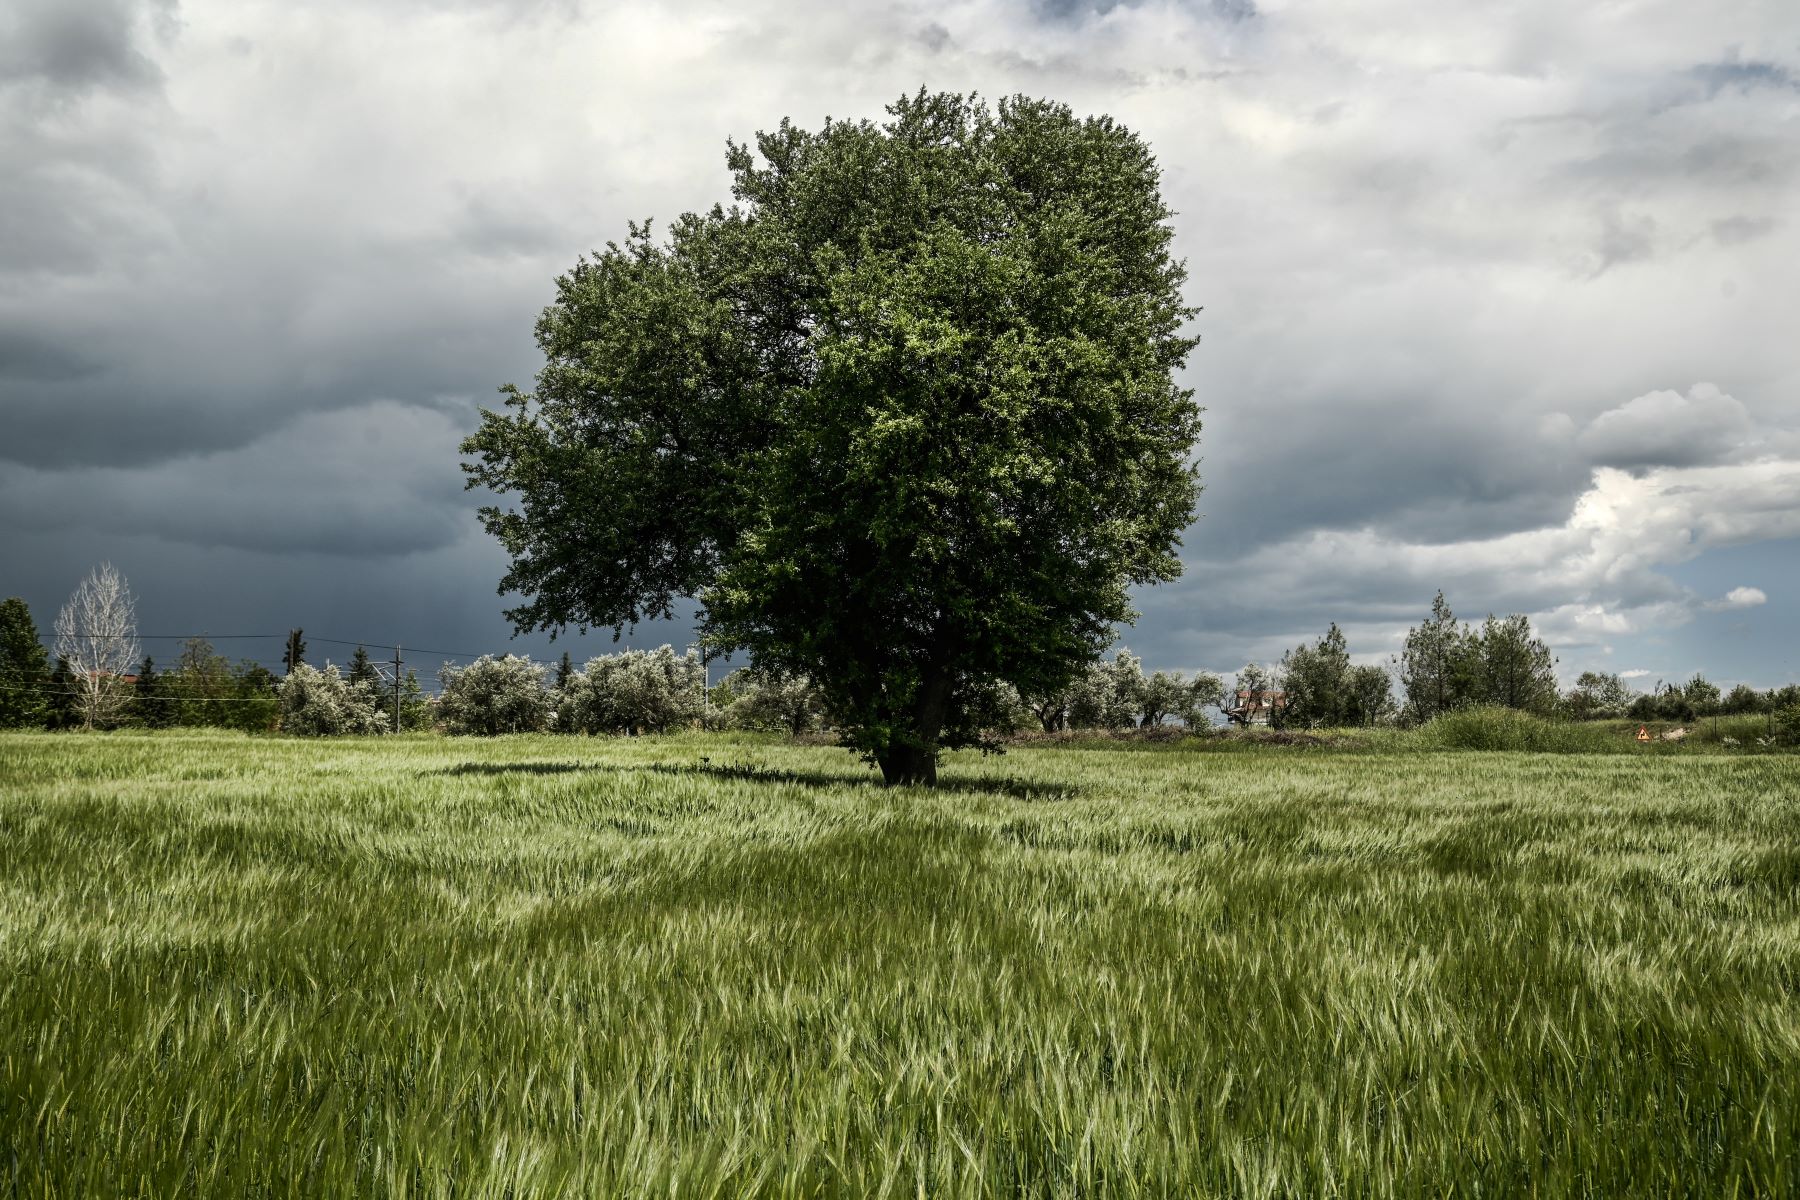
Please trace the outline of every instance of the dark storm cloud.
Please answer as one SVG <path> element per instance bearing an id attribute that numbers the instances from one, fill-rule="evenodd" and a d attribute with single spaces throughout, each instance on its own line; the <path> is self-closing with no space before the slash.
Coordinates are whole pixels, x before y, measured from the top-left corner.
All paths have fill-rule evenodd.
<path id="1" fill-rule="evenodd" d="M 208 303 L 173 318 L 196 323 L 178 331 L 161 319 L 114 331 L 123 336 L 96 347 L 113 361 L 81 360 L 68 347 L 44 351 L 80 368 L 57 378 L 10 378 L 0 370 L 0 403 L 8 411 L 8 436 L 0 445 L 0 461 L 47 467 L 148 467 L 192 454 L 241 447 L 302 413 L 353 409 L 390 396 L 459 413 L 472 427 L 475 402 L 487 403 L 488 390 L 509 376 L 493 377 L 511 363 L 515 377 L 528 382 L 528 329 L 510 330 L 428 296 L 361 328 L 336 325 L 313 336 L 325 345 L 295 346 L 291 339 L 301 316 L 216 313 Z"/>
<path id="2" fill-rule="evenodd" d="M 0 18 L 0 87 L 36 83 L 56 89 L 78 91 L 96 87 L 139 89 L 156 87 L 164 76 L 142 47 L 142 41 L 153 27 L 166 34 L 172 30 L 173 3 L 134 3 L 129 0 L 13 0 Z"/>
<path id="3" fill-rule="evenodd" d="M 0 329 L 0 379 L 37 383 L 78 378 L 93 373 L 97 365 L 78 348 L 64 343 L 53 337 L 18 329 Z"/>
<path id="4" fill-rule="evenodd" d="M 412 553 L 446 546 L 467 529 L 468 520 L 456 461 L 463 423 L 437 411 L 384 402 L 333 413 L 309 413 L 236 449 L 180 457 L 145 466 L 47 470 L 0 465 L 0 508 L 34 530 L 151 536 L 161 541 L 271 553 L 304 552 L 355 557 Z"/>
<path id="5" fill-rule="evenodd" d="M 1373 525 L 1427 543 L 1497 535 L 1560 521 L 1588 482 L 1592 463 L 1572 443 L 1573 427 L 1520 415 L 1504 402 L 1505 393 L 1446 378 L 1439 389 L 1424 385 L 1402 366 L 1386 388 L 1380 378 L 1314 392 L 1305 388 L 1280 398 L 1222 397 L 1211 408 L 1207 440 L 1232 449 L 1203 464 L 1205 518 L 1190 534 L 1189 542 L 1215 554 L 1242 554 L 1303 529 L 1355 529 Z"/>

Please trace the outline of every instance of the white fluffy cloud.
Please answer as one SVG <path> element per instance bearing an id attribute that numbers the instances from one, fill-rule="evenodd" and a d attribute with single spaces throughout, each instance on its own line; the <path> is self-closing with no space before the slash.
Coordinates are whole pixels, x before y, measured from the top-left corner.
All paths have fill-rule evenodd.
<path id="1" fill-rule="evenodd" d="M 1732 589 L 1719 599 L 1707 603 L 1706 607 L 1713 610 L 1727 610 L 1752 608 L 1762 606 L 1768 602 L 1768 596 L 1762 589 L 1748 586 L 1740 586 Z"/>
<path id="2" fill-rule="evenodd" d="M 1604 653 L 1619 638 L 1678 630 L 1700 612 L 1735 612 L 1769 603 L 1764 589 L 1740 585 L 1714 597 L 1676 583 L 1668 571 L 1715 550 L 1800 539 L 1800 460 L 1771 458 L 1729 466 L 1666 466 L 1640 471 L 1598 468 L 1559 524 L 1483 538 L 1421 543 L 1371 526 L 1345 530 L 1321 529 L 1277 542 L 1228 563 L 1202 563 L 1196 571 L 1228 596 L 1270 597 L 1282 611 L 1304 614 L 1274 638 L 1255 632 L 1226 641 L 1232 652 L 1197 661 L 1216 667 L 1249 658 L 1271 658 L 1334 618 L 1366 654 L 1391 653 L 1440 587 L 1465 617 L 1488 612 L 1529 612 L 1546 639 L 1584 663 L 1583 650 Z"/>

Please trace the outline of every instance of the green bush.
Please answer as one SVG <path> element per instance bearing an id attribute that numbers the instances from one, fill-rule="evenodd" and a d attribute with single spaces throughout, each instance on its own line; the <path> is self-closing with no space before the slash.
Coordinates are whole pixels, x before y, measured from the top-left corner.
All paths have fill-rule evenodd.
<path id="1" fill-rule="evenodd" d="M 1617 739 L 1601 728 L 1555 723 L 1521 710 L 1495 706 L 1481 706 L 1457 710 L 1434 718 L 1419 730 L 1420 742 L 1435 748 L 1453 750 L 1556 752 L 1602 752 L 1618 749 Z"/>
<path id="2" fill-rule="evenodd" d="M 1800 702 L 1780 709 L 1774 716 L 1774 733 L 1777 744 L 1789 746 L 1800 746 Z"/>

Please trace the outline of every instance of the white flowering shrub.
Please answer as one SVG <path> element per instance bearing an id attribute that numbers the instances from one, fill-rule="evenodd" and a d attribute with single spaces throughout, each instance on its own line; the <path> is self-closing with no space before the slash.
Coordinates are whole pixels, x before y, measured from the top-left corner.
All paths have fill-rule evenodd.
<path id="1" fill-rule="evenodd" d="M 1138 723 L 1147 682 L 1139 658 L 1122 649 L 1113 660 L 1096 662 L 1088 667 L 1084 675 L 1075 681 L 1069 698 L 1068 725 L 1076 729 L 1108 728 L 1115 729 L 1130 728 Z"/>
<path id="2" fill-rule="evenodd" d="M 704 664 L 693 649 L 678 657 L 668 644 L 653 651 L 627 650 L 619 654 L 594 658 L 572 676 L 557 700 L 557 725 L 567 731 L 593 734 L 659 732 L 691 725 L 701 718 L 704 701 Z"/>
<path id="3" fill-rule="evenodd" d="M 278 689 L 281 731 L 304 736 L 326 736 L 381 733 L 387 730 L 391 721 L 377 698 L 363 683 L 351 684 L 340 675 L 338 668 L 328 664 L 322 671 L 300 662 L 281 682 Z"/>
<path id="4" fill-rule="evenodd" d="M 821 729 L 825 723 L 825 710 L 823 698 L 807 676 L 776 671 L 765 671 L 752 667 L 733 672 L 720 686 L 721 699 L 729 697 L 724 719 L 729 728 L 774 731 L 796 735 Z"/>
<path id="5" fill-rule="evenodd" d="M 499 658 L 484 656 L 463 667 L 447 665 L 438 673 L 442 688 L 437 714 L 447 734 L 492 735 L 541 731 L 549 724 L 555 695 L 545 687 L 545 668 L 526 657 L 509 655 Z"/>

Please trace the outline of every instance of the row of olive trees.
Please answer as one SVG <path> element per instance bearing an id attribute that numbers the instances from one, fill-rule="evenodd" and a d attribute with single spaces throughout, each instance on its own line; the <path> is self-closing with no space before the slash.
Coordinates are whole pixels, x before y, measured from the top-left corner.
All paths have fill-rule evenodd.
<path id="1" fill-rule="evenodd" d="M 1656 682 L 1649 691 L 1638 692 L 1618 673 L 1583 672 L 1574 686 L 1560 699 L 1563 713 L 1573 719 L 1628 718 L 1641 721 L 1689 721 L 1710 716 L 1771 715 L 1800 707 L 1800 685 L 1789 685 L 1762 691 L 1740 683 L 1727 692 L 1697 673 L 1684 683 Z"/>
<path id="2" fill-rule="evenodd" d="M 439 673 L 441 688 L 435 707 L 435 723 L 450 735 L 492 735 L 551 731 L 588 734 L 635 734 L 667 731 L 699 724 L 708 707 L 703 664 L 695 650 L 678 655 L 667 645 L 651 651 L 633 650 L 594 658 L 577 671 L 566 660 L 553 678 L 549 667 L 522 655 L 484 656 L 464 666 L 446 665 Z M 281 684 L 282 729 L 289 732 L 314 735 L 381 732 L 391 725 L 386 698 L 364 681 L 342 675 L 334 666 L 316 670 L 302 662 Z"/>
<path id="3" fill-rule="evenodd" d="M 1034 719 L 1045 732 L 1086 729 L 1150 728 L 1174 721 L 1195 729 L 1209 723 L 1205 710 L 1223 704 L 1223 689 L 1219 677 L 1202 671 L 1190 678 L 1179 672 L 1144 673 L 1141 659 L 1122 648 L 1111 660 L 1103 659 L 1092 664 L 1064 689 L 1018 697 L 1004 691 L 999 698 L 996 725 L 1013 724 L 1009 710 L 1022 709 L 1017 725 Z"/>
<path id="4" fill-rule="evenodd" d="M 526 658 L 483 659 L 465 668 L 445 668 L 437 719 L 447 733 L 489 734 L 540 730 L 593 734 L 653 733 L 694 726 L 780 732 L 796 735 L 832 728 L 833 719 L 824 694 L 807 676 L 773 669 L 743 668 L 708 690 L 701 658 L 692 649 L 681 656 L 667 645 L 653 651 L 631 650 L 594 659 L 577 671 L 567 661 L 555 672 Z M 999 687 L 968 701 L 988 733 L 1007 734 L 1035 724 L 1047 730 L 1149 727 L 1176 720 L 1193 728 L 1207 723 L 1204 710 L 1219 703 L 1221 691 L 1217 676 L 1202 674 L 1190 679 L 1177 672 L 1144 673 L 1140 659 L 1123 650 L 1113 658 L 1093 663 L 1071 686 L 1054 695 L 1025 699 L 1009 688 Z"/>

